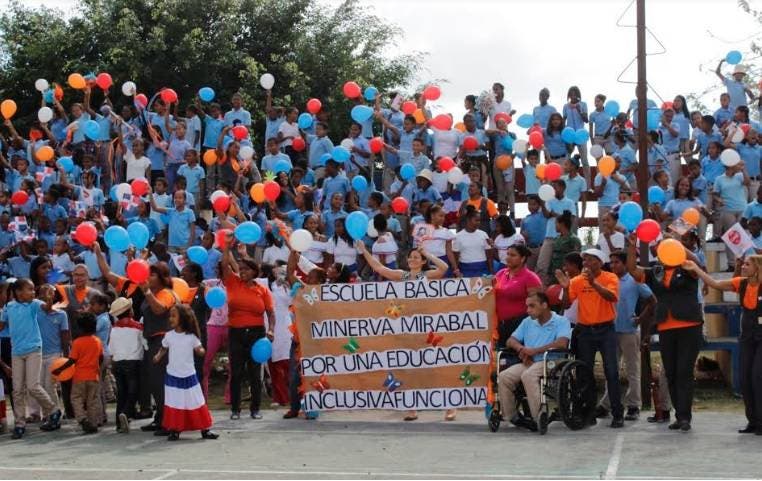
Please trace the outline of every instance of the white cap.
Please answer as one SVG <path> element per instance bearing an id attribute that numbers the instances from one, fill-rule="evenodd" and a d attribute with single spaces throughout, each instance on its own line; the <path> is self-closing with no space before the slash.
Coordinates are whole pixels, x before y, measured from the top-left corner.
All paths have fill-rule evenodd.
<path id="1" fill-rule="evenodd" d="M 597 257 L 602 263 L 606 263 L 607 261 L 606 257 L 607 257 L 601 250 L 593 248 L 585 250 L 581 253 L 583 256 L 586 255 Z"/>
<path id="2" fill-rule="evenodd" d="M 743 65 L 739 64 L 736 64 L 733 70 L 733 75 L 741 73 L 740 74 L 746 75 L 746 69 Z"/>
<path id="3" fill-rule="evenodd" d="M 423 168 L 421 172 L 416 175 L 416 178 L 420 177 L 425 179 L 432 183 L 432 174 L 431 170 Z"/>

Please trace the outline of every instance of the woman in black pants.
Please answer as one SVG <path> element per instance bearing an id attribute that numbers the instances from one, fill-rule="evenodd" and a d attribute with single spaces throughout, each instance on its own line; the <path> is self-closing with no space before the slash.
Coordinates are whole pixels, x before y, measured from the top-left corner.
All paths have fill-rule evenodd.
<path id="1" fill-rule="evenodd" d="M 230 251 L 233 236 L 229 233 L 223 250 L 222 265 L 223 280 L 227 293 L 229 335 L 229 355 L 231 367 L 231 419 L 235 420 L 240 419 L 241 387 L 245 370 L 249 383 L 251 392 L 250 415 L 252 419 L 261 419 L 260 408 L 262 384 L 261 364 L 253 361 L 250 354 L 251 348 L 256 341 L 266 336 L 272 341 L 273 335 L 273 324 L 275 320 L 272 297 L 268 288 L 258 283 L 259 267 L 253 260 L 246 258 L 235 261 Z M 271 326 L 266 331 L 265 313 Z"/>
<path id="2" fill-rule="evenodd" d="M 708 286 L 719 290 L 737 292 L 743 309 L 741 321 L 741 333 L 739 338 L 740 350 L 740 367 L 741 389 L 748 425 L 738 433 L 753 433 L 762 436 L 762 322 L 762 293 L 759 286 L 762 281 L 762 255 L 752 255 L 745 259 L 741 268 L 741 277 L 735 277 L 729 280 L 717 281 L 694 265 L 685 265 L 686 268 L 695 270 Z"/>

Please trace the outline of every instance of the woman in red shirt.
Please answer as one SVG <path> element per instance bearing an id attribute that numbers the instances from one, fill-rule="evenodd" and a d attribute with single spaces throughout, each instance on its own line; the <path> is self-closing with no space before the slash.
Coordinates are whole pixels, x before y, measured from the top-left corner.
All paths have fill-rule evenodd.
<path id="1" fill-rule="evenodd" d="M 526 267 L 527 260 L 531 254 L 531 250 L 522 244 L 516 244 L 508 248 L 506 256 L 506 267 L 495 274 L 494 283 L 497 317 L 498 321 L 497 328 L 497 337 L 498 347 L 505 347 L 509 337 L 527 315 L 526 306 L 526 299 L 531 294 L 542 290 L 542 282 L 537 275 Z"/>
<path id="2" fill-rule="evenodd" d="M 272 296 L 268 288 L 258 283 L 259 267 L 253 260 L 247 259 L 234 260 L 230 250 L 233 235 L 228 234 L 223 251 L 222 264 L 223 280 L 227 293 L 229 336 L 229 351 L 231 370 L 231 419 L 235 420 L 240 419 L 241 386 L 245 369 L 251 390 L 250 414 L 252 419 L 262 419 L 260 411 L 262 383 L 260 364 L 253 361 L 250 356 L 251 348 L 256 341 L 266 336 L 272 341 L 273 335 L 272 326 L 275 320 Z M 271 328 L 266 331 L 264 314 L 266 314 Z"/>

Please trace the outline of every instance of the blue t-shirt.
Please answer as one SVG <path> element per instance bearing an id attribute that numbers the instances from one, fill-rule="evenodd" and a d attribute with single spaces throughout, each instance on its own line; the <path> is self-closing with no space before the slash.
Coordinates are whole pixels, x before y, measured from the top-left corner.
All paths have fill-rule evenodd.
<path id="1" fill-rule="evenodd" d="M 93 251 L 89 250 L 84 250 L 80 256 L 87 267 L 89 272 L 90 278 L 92 280 L 100 279 L 102 275 L 98 264 L 97 257 Z"/>
<path id="2" fill-rule="evenodd" d="M 527 195 L 532 194 L 537 194 L 539 190 L 540 185 L 540 181 L 536 175 L 536 166 L 526 163 L 523 168 L 523 171 L 525 179 L 525 192 Z"/>
<path id="3" fill-rule="evenodd" d="M 302 229 L 304 224 L 305 219 L 313 214 L 313 212 L 307 211 L 302 212 L 300 209 L 295 209 L 285 213 L 294 230 Z"/>
<path id="4" fill-rule="evenodd" d="M 68 316 L 65 311 L 54 309 L 49 312 L 40 309 L 37 315 L 37 321 L 41 335 L 42 345 L 42 352 L 43 356 L 50 355 L 62 352 L 61 337 L 61 332 L 69 330 Z"/>
<path id="5" fill-rule="evenodd" d="M 718 142 L 722 145 L 723 140 L 719 132 L 714 131 L 710 134 L 700 131 L 697 136 L 696 143 L 699 147 L 700 151 L 700 155 L 702 158 L 708 155 L 708 147 L 710 142 Z"/>
<path id="6" fill-rule="evenodd" d="M 546 129 L 543 134 L 545 146 L 552 157 L 559 157 L 567 155 L 567 150 L 566 143 L 563 141 L 561 133 L 557 131 L 550 134 Z"/>
<path id="7" fill-rule="evenodd" d="M 680 134 L 680 125 L 673 120 L 670 125 L 671 128 L 677 130 L 677 135 L 672 135 L 669 130 L 664 125 L 660 124 L 658 128 L 661 138 L 661 144 L 668 155 L 669 154 L 679 152 Z"/>
<path id="8" fill-rule="evenodd" d="M 594 136 L 601 137 L 606 133 L 609 128 L 611 124 L 611 116 L 604 111 L 596 111 L 591 112 L 589 116 L 590 123 L 593 127 Z"/>
<path id="9" fill-rule="evenodd" d="M 698 198 L 694 198 L 694 200 L 684 199 L 675 199 L 673 198 L 666 203 L 666 207 L 664 208 L 664 212 L 674 219 L 680 218 L 685 210 L 689 208 L 693 208 L 698 209 L 703 206 L 702 202 Z"/>
<path id="10" fill-rule="evenodd" d="M 742 216 L 743 218 L 748 220 L 754 217 L 762 218 L 762 205 L 756 199 L 748 204 L 744 210 Z"/>
<path id="11" fill-rule="evenodd" d="M 164 170 L 165 157 L 166 155 L 164 151 L 151 143 L 146 150 L 145 154 L 151 162 L 151 170 L 157 170 L 159 171 Z"/>
<path id="12" fill-rule="evenodd" d="M 323 210 L 327 210 L 330 209 L 330 200 L 333 195 L 338 192 L 342 193 L 345 197 L 351 188 L 350 183 L 346 176 L 340 173 L 333 177 L 326 176 L 323 181 Z"/>
<path id="13" fill-rule="evenodd" d="M 718 127 L 722 127 L 726 122 L 732 121 L 733 117 L 733 112 L 728 108 L 719 108 L 714 112 L 713 116 L 715 119 L 715 123 Z"/>
<path id="14" fill-rule="evenodd" d="M 99 338 L 103 346 L 103 352 L 104 356 L 111 354 L 108 348 L 108 343 L 111 330 L 111 321 L 108 312 L 100 313 L 96 318 L 96 331 L 95 335 Z"/>
<path id="15" fill-rule="evenodd" d="M 214 247 L 207 250 L 208 257 L 206 263 L 201 266 L 203 273 L 205 279 L 214 279 L 219 278 L 219 273 L 218 269 L 222 254 L 219 250 Z"/>
<path id="16" fill-rule="evenodd" d="M 108 254 L 109 266 L 111 271 L 115 274 L 123 277 L 127 275 L 126 274 L 127 256 L 122 252 L 114 250 L 110 250 Z"/>
<path id="17" fill-rule="evenodd" d="M 37 318 L 43 304 L 40 300 L 34 299 L 28 303 L 23 303 L 16 301 L 10 301 L 5 307 L 2 312 L 2 322 L 8 324 L 12 347 L 11 352 L 13 356 L 22 356 L 42 349 L 42 338 Z"/>
<path id="18" fill-rule="evenodd" d="M 554 198 L 546 202 L 546 209 L 559 215 L 563 214 L 564 211 L 569 211 L 574 213 L 576 209 L 576 204 L 571 200 L 565 197 L 562 199 L 558 199 L 554 197 Z M 547 218 L 546 233 L 546 238 L 554 238 L 559 237 L 555 227 L 556 221 L 555 217 Z"/>
<path id="19" fill-rule="evenodd" d="M 714 192 L 720 196 L 724 204 L 720 211 L 729 212 L 742 212 L 746 207 L 746 194 L 743 183 L 743 174 L 739 172 L 730 177 L 726 175 L 722 175 L 717 178 L 714 183 Z"/>
<path id="20" fill-rule="evenodd" d="M 709 185 L 713 185 L 716 179 L 721 176 L 725 174 L 725 167 L 722 163 L 719 157 L 713 159 L 707 156 L 701 160 L 702 166 L 702 174 L 706 180 Z"/>
<path id="21" fill-rule="evenodd" d="M 278 173 L 275 171 L 275 167 L 278 162 L 282 160 L 287 162 L 289 166 L 293 167 L 289 156 L 284 153 L 279 152 L 276 155 L 268 154 L 263 157 L 261 163 L 261 172 L 269 172 Z"/>
<path id="22" fill-rule="evenodd" d="M 585 128 L 585 122 L 582 117 L 582 114 L 587 114 L 588 110 L 585 102 L 581 101 L 577 104 L 577 108 L 572 108 L 570 103 L 564 104 L 562 116 L 566 121 L 566 126 L 576 130 Z"/>
<path id="23" fill-rule="evenodd" d="M 615 322 L 615 328 L 617 333 L 634 333 L 638 331 L 638 327 L 634 324 L 632 319 L 634 315 L 638 299 L 649 299 L 653 294 L 649 287 L 643 283 L 639 283 L 628 273 L 619 278 L 619 300 L 617 303 L 617 316 Z"/>
<path id="24" fill-rule="evenodd" d="M 195 215 L 191 209 L 185 207 L 181 212 L 173 208 L 168 208 L 166 213 L 168 228 L 168 243 L 169 247 L 188 247 L 190 239 L 190 228 L 191 224 L 195 223 L 196 219 Z"/>
<path id="25" fill-rule="evenodd" d="M 565 197 L 571 199 L 575 204 L 580 201 L 582 192 L 587 191 L 587 184 L 585 178 L 579 175 L 577 175 L 573 178 L 566 174 L 561 177 L 566 183 Z M 576 215 L 576 212 L 573 213 Z"/>
<path id="26" fill-rule="evenodd" d="M 621 189 L 621 185 L 613 179 L 613 176 L 617 176 L 620 180 L 626 180 L 620 173 L 613 173 L 606 181 L 603 191 L 598 201 L 598 205 L 604 207 L 611 207 L 615 205 L 619 202 L 619 194 Z M 594 179 L 594 186 L 599 187 L 603 182 L 603 177 L 599 172 Z"/>
<path id="27" fill-rule="evenodd" d="M 689 117 L 687 117 L 681 112 L 676 112 L 673 118 L 673 122 L 675 122 L 680 126 L 679 136 L 680 140 L 685 140 L 689 139 L 691 126 Z"/>
<path id="28" fill-rule="evenodd" d="M 571 339 L 571 328 L 570 321 L 566 318 L 555 313 L 552 313 L 550 319 L 542 325 L 536 320 L 528 316 L 521 323 L 511 336 L 527 347 L 532 348 L 540 347 L 551 343 L 561 338 Z M 542 361 L 543 357 L 543 353 L 538 353 L 532 357 L 535 362 Z"/>
<path id="29" fill-rule="evenodd" d="M 743 82 L 739 82 L 732 78 L 725 76 L 723 82 L 727 89 L 727 92 L 730 98 L 729 107 L 732 110 L 742 105 L 747 105 L 747 99 L 745 89 L 747 88 Z"/>
<path id="30" fill-rule="evenodd" d="M 191 166 L 187 164 L 184 164 L 179 167 L 177 174 L 186 178 L 187 184 L 186 191 L 192 194 L 197 194 L 199 191 L 199 186 L 200 180 L 205 178 L 205 170 L 199 165 Z"/>
<path id="31" fill-rule="evenodd" d="M 546 225 L 547 221 L 541 212 L 538 212 L 528 215 L 521 220 L 520 231 L 527 233 L 527 244 L 531 247 L 538 247 L 543 241 L 545 235 Z"/>
<path id="32" fill-rule="evenodd" d="M 322 219 L 325 225 L 325 235 L 328 239 L 333 236 L 335 232 L 335 221 L 340 218 L 346 218 L 348 214 L 342 209 L 335 213 L 332 209 L 327 211 L 322 212 Z"/>
<path id="33" fill-rule="evenodd" d="M 703 175 L 699 175 L 698 177 L 692 180 L 692 186 L 694 194 L 705 206 L 708 199 L 708 183 L 706 179 Z"/>
<path id="34" fill-rule="evenodd" d="M 309 143 L 309 167 L 314 169 L 322 166 L 320 159 L 323 154 L 331 154 L 332 150 L 334 146 L 331 140 L 327 136 L 319 137 L 312 135 L 308 135 L 307 139 Z"/>
<path id="35" fill-rule="evenodd" d="M 236 122 L 248 127 L 251 126 L 251 116 L 248 111 L 241 107 L 237 110 L 230 110 L 224 114 L 224 120 L 225 126 L 233 126 Z"/>
<path id="36" fill-rule="evenodd" d="M 751 177 L 756 177 L 760 176 L 760 155 L 762 151 L 762 147 L 758 144 L 753 146 L 746 143 L 741 143 L 736 146 L 738 152 L 744 163 L 747 173 Z"/>
<path id="37" fill-rule="evenodd" d="M 205 129 L 204 133 L 203 146 L 206 148 L 216 148 L 219 137 L 225 125 L 223 119 L 218 119 L 214 118 L 207 114 L 204 118 L 204 123 Z"/>
<path id="38" fill-rule="evenodd" d="M 281 124 L 285 121 L 285 117 L 281 116 L 273 120 L 266 116 L 266 120 L 265 139 L 265 147 L 268 140 L 272 138 L 277 139 L 279 129 Z"/>
<path id="39" fill-rule="evenodd" d="M 167 128 L 165 118 L 161 116 L 154 112 L 149 112 L 149 122 L 151 125 L 160 129 L 162 133 L 162 140 L 169 141 L 171 132 Z M 176 124 L 174 118 L 170 113 L 169 118 L 169 123 L 173 128 Z"/>
<path id="40" fill-rule="evenodd" d="M 187 151 L 192 149 L 192 145 L 187 140 L 175 138 L 173 137 L 170 142 L 168 148 L 168 164 L 181 164 L 185 162 L 185 155 Z"/>
<path id="41" fill-rule="evenodd" d="M 549 119 L 552 114 L 557 112 L 556 108 L 549 104 L 543 105 L 545 106 L 540 105 L 533 107 L 533 122 L 538 125 L 543 129 L 547 128 Z"/>

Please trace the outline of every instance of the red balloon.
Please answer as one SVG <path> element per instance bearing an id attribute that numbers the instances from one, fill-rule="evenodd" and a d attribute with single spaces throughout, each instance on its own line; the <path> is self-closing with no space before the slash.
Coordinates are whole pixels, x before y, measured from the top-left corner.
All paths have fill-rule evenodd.
<path id="1" fill-rule="evenodd" d="M 412 115 L 417 109 L 417 104 L 413 101 L 405 101 L 402 105 L 401 109 L 404 114 L 408 115 Z"/>
<path id="2" fill-rule="evenodd" d="M 440 114 L 435 117 L 428 122 L 431 126 L 439 130 L 450 130 L 453 122 L 451 116 L 444 114 Z"/>
<path id="3" fill-rule="evenodd" d="M 646 243 L 649 243 L 657 239 L 661 231 L 659 223 L 652 219 L 645 219 L 637 226 L 636 230 L 636 234 L 639 240 Z"/>
<path id="4" fill-rule="evenodd" d="M 441 95 L 441 90 L 438 86 L 434 85 L 430 85 L 424 89 L 423 93 L 423 97 L 427 100 L 436 101 Z"/>
<path id="5" fill-rule="evenodd" d="M 135 96 L 134 102 L 142 108 L 145 108 L 148 104 L 148 99 L 146 95 L 141 93 Z"/>
<path id="6" fill-rule="evenodd" d="M 377 154 L 381 152 L 383 150 L 384 144 L 383 139 L 379 137 L 375 137 L 371 139 L 370 138 L 369 145 L 370 151 Z"/>
<path id="7" fill-rule="evenodd" d="M 403 197 L 397 197 L 391 201 L 391 207 L 395 213 L 400 214 L 407 212 L 409 205 L 408 201 Z"/>
<path id="8" fill-rule="evenodd" d="M 540 124 L 535 124 L 528 130 L 528 134 L 530 134 L 534 132 L 537 132 L 542 133 L 543 128 L 538 125 Z"/>
<path id="9" fill-rule="evenodd" d="M 495 115 L 495 121 L 496 123 L 501 120 L 502 120 L 506 122 L 506 124 L 510 124 L 512 122 L 512 118 L 509 114 L 504 112 L 500 112 Z"/>
<path id="10" fill-rule="evenodd" d="M 166 88 L 161 91 L 160 96 L 163 101 L 168 104 L 171 103 L 177 102 L 178 98 L 178 97 L 177 93 L 172 89 L 170 88 Z"/>
<path id="11" fill-rule="evenodd" d="M 663 111 L 670 109 L 673 109 L 673 102 L 669 101 L 664 101 L 661 107 L 662 112 Z"/>
<path id="12" fill-rule="evenodd" d="M 113 83 L 112 78 L 109 73 L 103 72 L 96 77 L 96 83 L 98 87 L 105 91 L 110 88 Z"/>
<path id="13" fill-rule="evenodd" d="M 215 244 L 218 249 L 222 249 L 224 248 L 227 235 L 233 232 L 231 229 L 219 229 L 215 234 Z"/>
<path id="14" fill-rule="evenodd" d="M 28 202 L 29 196 L 26 191 L 18 191 L 14 193 L 13 193 L 11 197 L 11 200 L 13 204 L 18 206 L 22 206 Z"/>
<path id="15" fill-rule="evenodd" d="M 744 135 L 748 135 L 748 133 L 751 127 L 750 124 L 741 124 L 739 128 L 743 131 Z"/>
<path id="16" fill-rule="evenodd" d="M 142 284 L 146 282 L 150 275 L 150 267 L 147 261 L 142 259 L 130 261 L 127 266 L 126 271 L 127 276 L 130 281 L 136 284 Z"/>
<path id="17" fill-rule="evenodd" d="M 344 84 L 343 88 L 343 92 L 346 97 L 350 99 L 353 99 L 361 96 L 361 88 L 355 81 L 349 81 Z"/>
<path id="18" fill-rule="evenodd" d="M 270 201 L 275 201 L 281 193 L 281 189 L 278 183 L 272 180 L 267 180 L 269 181 L 264 182 L 264 190 L 265 198 Z"/>
<path id="19" fill-rule="evenodd" d="M 96 240 L 98 235 L 96 227 L 92 223 L 88 222 L 83 222 L 76 227 L 75 234 L 75 240 L 84 246 L 89 246 L 93 244 Z"/>
<path id="20" fill-rule="evenodd" d="M 625 127 L 630 129 L 634 126 L 631 120 L 628 119 L 625 123 Z"/>
<path id="21" fill-rule="evenodd" d="M 530 134 L 528 140 L 529 138 L 529 142 L 535 149 L 539 149 L 542 146 L 544 142 L 542 133 L 540 132 L 535 131 Z"/>
<path id="22" fill-rule="evenodd" d="M 548 287 L 546 291 L 546 295 L 548 298 L 550 306 L 556 306 L 561 304 L 562 298 L 562 288 L 560 284 L 555 284 Z"/>
<path id="23" fill-rule="evenodd" d="M 231 129 L 231 132 L 233 136 L 236 140 L 240 141 L 244 139 L 248 136 L 248 130 L 246 126 L 242 125 L 237 125 Z"/>
<path id="24" fill-rule="evenodd" d="M 306 146 L 304 139 L 300 137 L 297 137 L 292 140 L 292 147 L 296 152 L 300 152 L 305 150 Z"/>
<path id="25" fill-rule="evenodd" d="M 312 114 L 316 114 L 321 110 L 322 106 L 322 104 L 320 100 L 315 98 L 309 99 L 306 105 L 307 111 Z"/>
<path id="26" fill-rule="evenodd" d="M 136 178 L 131 182 L 132 194 L 137 196 L 141 196 L 145 195 L 148 191 L 148 185 L 149 187 L 148 181 L 144 178 Z"/>
<path id="27" fill-rule="evenodd" d="M 478 141 L 475 136 L 473 136 L 469 135 L 464 138 L 463 142 L 463 146 L 465 150 L 471 151 L 477 149 L 478 145 L 479 145 Z"/>
<path id="28" fill-rule="evenodd" d="M 455 167 L 455 163 L 453 159 L 449 157 L 442 157 L 437 160 L 438 164 L 442 171 L 447 172 L 450 170 Z"/>
<path id="29" fill-rule="evenodd" d="M 558 163 L 552 162 L 547 165 L 545 171 L 545 178 L 550 181 L 554 181 L 560 179 L 563 171 L 561 166 Z"/>
<path id="30" fill-rule="evenodd" d="M 215 212 L 220 213 L 226 212 L 230 207 L 231 201 L 229 196 L 225 195 L 221 195 L 215 199 L 213 203 L 213 208 Z"/>

